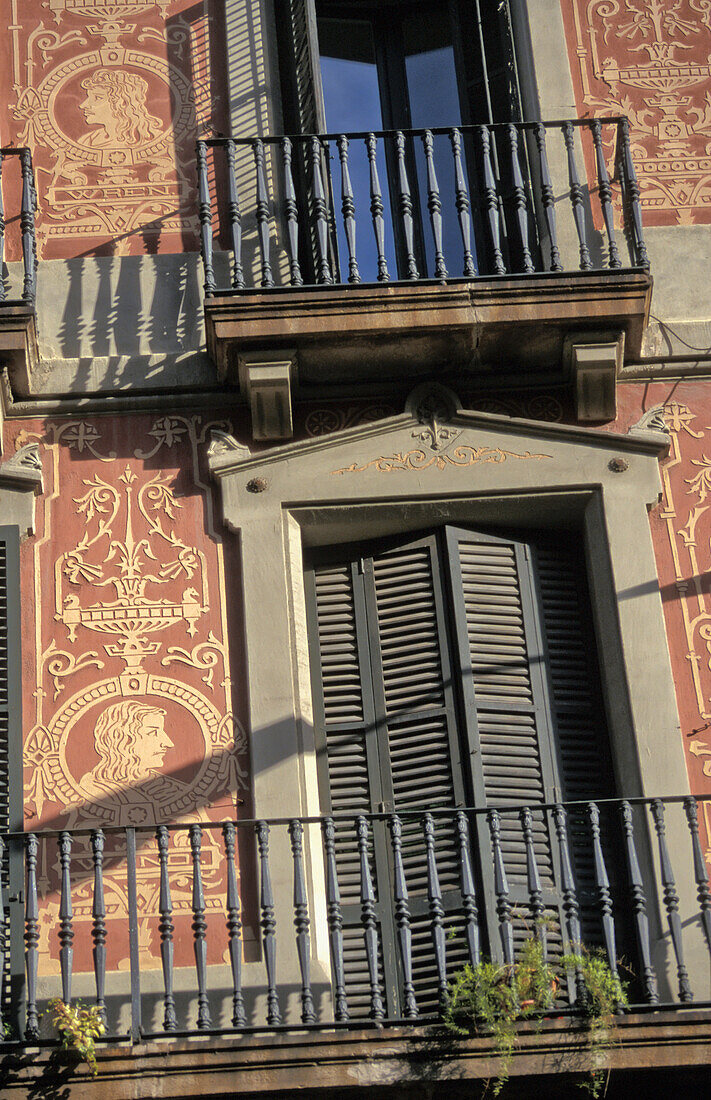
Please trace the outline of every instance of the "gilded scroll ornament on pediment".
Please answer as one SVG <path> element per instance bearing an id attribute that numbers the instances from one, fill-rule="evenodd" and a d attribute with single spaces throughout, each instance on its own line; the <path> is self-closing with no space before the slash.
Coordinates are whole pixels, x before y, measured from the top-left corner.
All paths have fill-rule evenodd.
<path id="1" fill-rule="evenodd" d="M 452 467 L 466 468 L 483 463 L 503 463 L 510 459 L 539 461 L 552 458 L 552 455 L 533 453 L 529 451 L 521 453 L 510 451 L 499 447 L 475 446 L 464 444 L 458 444 L 443 453 L 431 453 L 432 448 L 419 448 L 376 457 L 362 464 L 356 461 L 349 466 L 332 471 L 333 476 L 351 473 L 361 473 L 371 469 L 378 473 L 384 473 L 420 471 L 433 467 L 442 471 Z"/>

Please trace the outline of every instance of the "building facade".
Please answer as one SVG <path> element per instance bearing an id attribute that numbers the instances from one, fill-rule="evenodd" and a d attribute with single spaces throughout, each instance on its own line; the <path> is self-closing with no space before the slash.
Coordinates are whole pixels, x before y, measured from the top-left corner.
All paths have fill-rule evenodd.
<path id="1" fill-rule="evenodd" d="M 567 1096 L 593 1069 L 610 1070 L 609 1096 L 701 1084 L 707 1071 L 711 975 L 711 648 L 709 495 L 711 176 L 711 21 L 705 1 L 459 0 L 0 0 L 8 30 L 2 37 L 0 383 L 0 783 L 3 843 L 3 1073 L 8 1097 L 63 1087 L 73 1096 L 312 1095 L 468 1096 L 499 1071 L 490 1034 L 453 1039 L 438 1022 L 455 976 L 489 958 L 511 968 L 532 936 L 559 973 L 555 1003 L 539 1023 L 522 1023 L 506 1089 L 513 1096 Z M 581 949 L 601 955 L 626 984 L 629 1003 L 606 1049 L 591 1053 L 580 974 L 560 970 L 562 954 Z M 95 1080 L 84 1065 L 58 1064 L 49 1001 L 94 1004 L 105 1024 Z"/>

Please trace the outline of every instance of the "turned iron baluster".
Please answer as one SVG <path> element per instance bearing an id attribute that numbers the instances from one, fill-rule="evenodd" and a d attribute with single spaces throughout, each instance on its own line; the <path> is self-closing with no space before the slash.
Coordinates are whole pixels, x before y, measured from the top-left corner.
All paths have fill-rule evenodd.
<path id="1" fill-rule="evenodd" d="M 317 257 L 317 281 L 322 284 L 331 284 L 333 280 L 328 259 L 328 208 L 326 200 L 322 174 L 322 147 L 320 139 L 314 136 L 310 141 L 310 151 L 312 171 L 312 202 L 316 228 L 315 238 Z"/>
<path id="2" fill-rule="evenodd" d="M 579 243 L 580 266 L 581 270 L 590 270 L 593 266 L 589 250 L 586 241 L 586 234 L 584 204 L 584 188 L 580 183 L 574 153 L 574 128 L 571 122 L 566 122 L 562 128 L 567 157 L 570 197 L 574 222 Z"/>
<path id="3" fill-rule="evenodd" d="M 0 152 L 0 303 L 6 299 L 6 291 L 4 273 L 4 256 L 5 234 L 6 225 L 4 213 L 4 209 L 2 187 L 2 168 L 4 160 L 3 154 Z"/>
<path id="4" fill-rule="evenodd" d="M 595 119 L 591 121 L 591 131 L 595 154 L 597 172 L 599 196 L 608 240 L 609 254 L 609 267 L 614 270 L 622 266 L 615 237 L 613 208 L 612 203 L 612 189 L 605 161 L 602 139 L 602 127 L 599 120 Z"/>
<path id="5" fill-rule="evenodd" d="M 575 128 L 571 122 L 565 122 L 561 132 L 566 144 L 566 152 L 568 159 L 568 180 L 570 187 L 570 204 L 572 208 L 572 219 L 576 226 L 580 251 L 580 270 L 584 272 L 591 271 L 592 263 L 586 237 L 586 211 L 584 211 L 584 189 L 580 182 L 573 144 L 575 140 Z"/>
<path id="6" fill-rule="evenodd" d="M 632 811 L 630 803 L 624 799 L 620 807 L 627 860 L 627 871 L 641 963 L 644 988 L 648 1001 L 653 1004 L 658 1003 L 656 976 L 652 967 L 650 943 L 645 894 L 635 846 Z"/>
<path id="7" fill-rule="evenodd" d="M 377 167 L 377 140 L 374 134 L 370 133 L 365 140 L 369 164 L 370 196 L 371 200 L 370 207 L 377 252 L 377 279 L 382 282 L 390 280 L 384 248 L 384 208 Z"/>
<path id="8" fill-rule="evenodd" d="M 335 853 L 335 827 L 332 817 L 326 817 L 322 823 L 322 828 L 326 861 L 326 894 L 330 952 L 335 991 L 334 1015 L 337 1021 L 347 1021 L 349 1017 L 346 995 L 343 953 L 342 916 Z"/>
<path id="9" fill-rule="evenodd" d="M 73 964 L 73 951 L 72 942 L 74 937 L 73 924 L 73 910 L 72 906 L 70 868 L 72 838 L 70 832 L 62 831 L 59 837 L 59 849 L 61 872 L 61 886 L 59 916 L 60 920 L 59 936 L 60 946 L 60 964 L 62 984 L 62 998 L 66 1005 L 71 1002 L 71 995 Z"/>
<path id="10" fill-rule="evenodd" d="M 216 288 L 213 259 L 212 213 L 207 162 L 207 144 L 203 141 L 197 141 L 198 194 L 198 213 L 200 225 L 201 241 L 205 280 L 204 285 L 204 291 L 206 298 L 214 295 Z"/>
<path id="11" fill-rule="evenodd" d="M 511 966 L 514 962 L 514 947 L 512 913 L 512 909 L 509 897 L 509 890 L 503 857 L 500 832 L 501 828 L 499 811 L 493 810 L 488 813 L 488 820 L 492 847 L 494 871 L 494 887 L 496 898 L 496 905 L 504 963 Z"/>
<path id="12" fill-rule="evenodd" d="M 266 821 L 261 820 L 256 823 L 256 829 L 260 866 L 260 895 L 261 923 L 267 980 L 267 1021 L 269 1025 L 277 1025 L 281 1023 L 281 1015 L 276 986 L 276 922 L 274 910 L 274 901 L 269 860 L 269 827 Z"/>
<path id="13" fill-rule="evenodd" d="M 664 901 L 677 965 L 679 996 L 681 1002 L 691 1002 L 693 998 L 683 954 L 682 927 L 679 912 L 679 900 L 666 839 L 666 829 L 664 815 L 664 807 L 660 799 L 654 799 L 650 806 L 657 836 L 660 862 L 660 867 Z"/>
<path id="14" fill-rule="evenodd" d="M 526 851 L 527 883 L 533 921 L 534 929 L 541 945 L 544 961 L 547 956 L 547 929 L 545 919 L 545 909 L 535 851 L 533 833 L 533 818 L 530 808 L 524 807 L 520 812 L 520 816 Z"/>
<path id="15" fill-rule="evenodd" d="M 104 833 L 99 829 L 92 832 L 91 839 L 94 867 L 94 876 L 92 918 L 93 955 L 96 991 L 96 1004 L 104 1023 L 106 1022 L 105 993 L 106 951 L 106 914 L 103 883 Z"/>
<path id="16" fill-rule="evenodd" d="M 27 889 L 25 905 L 25 957 L 27 982 L 26 1031 L 25 1038 L 31 1040 L 39 1037 L 39 1019 L 37 1007 L 37 980 L 39 933 L 39 916 L 37 882 L 37 863 L 39 848 L 37 836 L 31 832 L 26 838 L 26 865 Z"/>
<path id="17" fill-rule="evenodd" d="M 465 931 L 468 947 L 469 959 L 472 966 L 478 966 L 480 962 L 480 941 L 475 889 L 471 863 L 469 827 L 466 815 L 463 811 L 458 811 L 456 817 L 457 839 L 459 850 L 460 878 L 460 886 L 465 917 Z"/>
<path id="18" fill-rule="evenodd" d="M 693 797 L 689 797 L 684 800 L 684 807 L 691 836 L 693 863 L 701 920 L 710 954 L 711 952 L 711 888 L 709 884 L 708 874 L 699 835 L 697 807 L 696 801 Z"/>
<path id="19" fill-rule="evenodd" d="M 193 916 L 194 951 L 198 986 L 198 1015 L 197 1026 L 199 1030 L 205 1030 L 211 1027 L 211 1021 L 207 991 L 207 946 L 206 942 L 207 922 L 205 916 L 205 903 L 202 879 L 201 858 L 202 830 L 198 824 L 192 824 L 189 831 L 193 870 L 192 906 Z"/>
<path id="20" fill-rule="evenodd" d="M 550 244 L 550 270 L 557 272 L 563 271 L 557 239 L 557 228 L 555 206 L 555 197 L 547 158 L 545 125 L 539 123 L 533 128 L 538 151 L 541 179 L 540 195 Z"/>
<path id="21" fill-rule="evenodd" d="M 629 124 L 627 118 L 622 118 L 618 125 L 618 138 L 620 146 L 620 157 L 632 219 L 632 225 L 636 259 L 637 263 L 645 269 L 649 269 L 649 260 L 643 234 L 641 213 L 640 190 L 634 167 L 631 151 L 629 135 Z"/>
<path id="22" fill-rule="evenodd" d="M 450 130 L 450 135 L 455 171 L 455 205 L 457 210 L 459 225 L 463 246 L 463 273 L 467 278 L 478 274 L 472 249 L 471 230 L 470 203 L 462 157 L 462 134 L 457 128 Z"/>
<path id="23" fill-rule="evenodd" d="M 288 252 L 290 269 L 291 286 L 302 286 L 303 282 L 298 257 L 298 235 L 299 231 L 298 212 L 292 169 L 292 141 L 285 136 L 282 140 L 282 151 L 285 185 L 285 198 L 284 205 L 287 223 Z"/>
<path id="24" fill-rule="evenodd" d="M 24 273 L 23 290 L 22 299 L 29 304 L 35 301 L 35 271 L 36 253 L 35 230 L 35 203 L 36 195 L 34 185 L 30 149 L 23 149 L 20 154 L 22 181 L 22 191 L 20 225 L 22 237 L 22 246 Z"/>
<path id="25" fill-rule="evenodd" d="M 378 967 L 378 938 L 375 911 L 375 898 L 368 854 L 368 822 L 364 816 L 358 816 L 356 821 L 359 853 L 361 917 L 364 930 L 364 937 L 369 976 L 370 988 L 371 1017 L 375 1020 L 381 1020 L 386 1016 L 380 989 Z"/>
<path id="26" fill-rule="evenodd" d="M 567 814 L 562 805 L 555 805 L 553 815 L 560 856 L 561 872 L 561 889 L 566 926 L 570 947 L 573 952 L 579 952 L 582 948 L 582 940 L 579 909 L 570 853 L 567 826 Z M 576 968 L 575 976 L 576 988 L 576 1001 L 585 1002 L 586 991 L 581 970 Z"/>
<path id="27" fill-rule="evenodd" d="M 414 992 L 412 965 L 412 937 L 411 932 L 409 902 L 402 855 L 402 825 L 398 815 L 392 815 L 389 821 L 392 845 L 394 868 L 394 886 L 395 916 L 398 942 L 403 974 L 404 1016 L 408 1018 L 417 1018 L 418 1012 Z"/>
<path id="28" fill-rule="evenodd" d="M 356 257 L 356 234 L 355 207 L 348 160 L 348 151 L 349 143 L 346 135 L 340 135 L 337 141 L 341 170 L 341 193 L 342 197 L 341 206 L 348 252 L 348 283 L 361 283 L 361 278 Z"/>
<path id="29" fill-rule="evenodd" d="M 519 137 L 518 128 L 513 124 L 509 124 L 507 130 L 510 152 L 513 186 L 513 197 L 524 271 L 526 273 L 532 273 L 534 269 L 528 238 L 528 217 L 526 193 L 519 161 Z"/>
<path id="30" fill-rule="evenodd" d="M 598 806 L 595 802 L 589 802 L 587 808 L 593 844 L 594 872 L 608 963 L 610 969 L 613 974 L 617 975 L 617 966 L 616 943 L 612 900 L 609 884 L 609 879 L 601 843 L 600 814 Z"/>
<path id="31" fill-rule="evenodd" d="M 406 166 L 406 139 L 402 131 L 397 131 L 395 137 L 398 168 L 398 210 L 403 226 L 405 242 L 406 262 L 406 278 L 414 280 L 419 279 L 419 273 L 414 252 L 414 230 L 413 207 L 409 182 Z"/>
<path id="32" fill-rule="evenodd" d="M 246 1017 L 242 985 L 242 925 L 235 867 L 236 831 L 233 822 L 224 822 L 223 829 L 227 870 L 227 925 L 229 941 L 228 945 L 233 982 L 233 1006 L 232 1025 L 237 1028 L 246 1026 Z"/>
<path id="33" fill-rule="evenodd" d="M 423 829 L 426 852 L 428 897 L 431 922 L 431 932 L 438 978 L 438 995 L 440 1010 L 444 1012 L 447 1002 L 447 984 L 446 951 L 444 923 L 444 910 L 435 854 L 435 834 L 434 819 L 430 813 L 425 813 L 423 820 Z"/>
<path id="34" fill-rule="evenodd" d="M 310 925 L 308 912 L 307 897 L 303 865 L 303 827 L 299 819 L 293 819 L 289 824 L 294 868 L 293 901 L 294 906 L 297 950 L 302 981 L 301 997 L 302 1007 L 301 1019 L 303 1023 L 312 1023 L 316 1022 L 310 978 Z"/>
<path id="35" fill-rule="evenodd" d="M 444 281 L 448 275 L 443 251 L 441 202 L 435 168 L 434 157 L 434 140 L 431 130 L 426 130 L 422 138 L 426 164 L 428 203 L 428 207 L 434 240 L 435 258 L 434 276 Z"/>
<path id="36" fill-rule="evenodd" d="M 501 244 L 500 219 L 497 189 L 493 168 L 490 130 L 485 124 L 478 127 L 484 171 L 484 179 L 483 192 L 486 208 L 486 214 L 490 240 L 494 261 L 494 270 L 496 274 L 502 275 L 506 273 Z"/>
<path id="37" fill-rule="evenodd" d="M 226 143 L 226 156 L 228 168 L 228 191 L 227 212 L 230 224 L 233 257 L 232 286 L 236 289 L 243 289 L 245 284 L 242 260 L 242 225 L 236 177 L 236 148 L 234 140 L 228 139 Z"/>
<path id="38" fill-rule="evenodd" d="M 169 853 L 169 832 L 166 826 L 158 826 L 156 833 L 160 870 L 159 905 L 159 921 L 160 945 L 164 987 L 164 1030 L 169 1032 L 177 1030 L 177 1021 L 173 988 L 173 969 L 174 947 L 173 942 L 174 926 L 172 916 L 173 909 L 170 885 L 168 861 Z"/>
<path id="39" fill-rule="evenodd" d="M 266 179 L 266 168 L 264 144 L 260 139 L 255 139 L 253 143 L 253 151 L 256 173 L 256 200 L 255 209 L 259 242 L 262 261 L 262 272 L 261 285 L 265 288 L 271 288 L 275 285 L 270 260 L 270 215 L 269 198 Z"/>

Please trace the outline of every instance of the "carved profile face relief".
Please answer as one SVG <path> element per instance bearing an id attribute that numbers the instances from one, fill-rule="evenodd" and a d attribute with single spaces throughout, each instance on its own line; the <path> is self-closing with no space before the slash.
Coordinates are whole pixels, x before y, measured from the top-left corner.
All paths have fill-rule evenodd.
<path id="1" fill-rule="evenodd" d="M 121 70 L 98 69 L 82 82 L 81 87 L 87 93 L 85 98 L 79 105 L 88 125 L 97 128 L 82 136 L 79 142 L 93 147 L 119 147 L 125 144 L 134 145 L 151 140 L 162 131 L 163 125 L 160 119 L 150 114 L 147 109 L 148 82 L 137 74 Z"/>
<path id="2" fill-rule="evenodd" d="M 108 707 L 99 717 L 95 725 L 94 744 L 101 761 L 82 779 L 81 787 L 88 796 L 93 797 L 134 785 L 148 778 L 157 776 L 166 754 L 174 745 L 165 728 L 166 711 L 152 705 L 130 700 L 123 700 Z"/>

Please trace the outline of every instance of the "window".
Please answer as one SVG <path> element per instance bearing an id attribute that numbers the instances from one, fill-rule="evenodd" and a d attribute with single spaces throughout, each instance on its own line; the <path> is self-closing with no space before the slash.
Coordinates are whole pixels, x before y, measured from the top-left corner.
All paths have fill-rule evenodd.
<path id="1" fill-rule="evenodd" d="M 323 811 L 345 813 L 446 809 L 464 806 L 531 807 L 549 802 L 612 797 L 614 786 L 582 560 L 570 539 L 542 535 L 521 539 L 447 526 L 417 539 L 331 552 L 315 558 L 307 574 L 320 789 Z M 429 938 L 426 857 L 419 821 L 403 827 L 403 849 L 413 926 L 413 958 L 416 991 L 435 990 L 433 950 Z M 365 989 L 356 854 L 352 831 L 345 827 L 337 843 L 351 990 Z M 555 915 L 549 938 L 552 957 L 563 949 L 563 918 L 557 845 L 551 821 L 534 812 L 534 845 L 546 909 Z M 373 873 L 380 887 L 378 909 L 386 987 L 396 997 L 394 926 L 388 883 L 392 880 L 391 853 L 383 822 L 374 822 Z M 525 845 L 516 815 L 502 818 L 502 848 L 517 936 L 524 936 L 529 905 Z M 478 876 L 482 938 L 488 951 L 499 953 L 490 841 L 484 817 L 472 822 Z M 599 942 L 589 844 L 571 819 L 570 841 L 586 942 Z M 452 827 L 440 823 L 436 854 L 447 927 L 461 929 L 454 910 L 460 903 L 456 837 Z M 465 962 L 464 944 L 455 935 L 448 949 L 450 966 Z"/>
<path id="2" fill-rule="evenodd" d="M 19 536 L 17 527 L 0 526 L 0 834 L 23 829 L 21 745 L 21 709 L 19 559 Z M 23 868 L 21 849 L 9 846 L 0 855 L 1 916 L 5 923 L 8 910 L 10 925 L 0 929 L 10 947 L 4 958 L 5 971 L 0 977 L 1 1010 L 6 1021 L 12 1018 L 4 1012 L 9 1006 L 10 981 L 21 981 L 24 967 L 22 938 L 24 929 L 22 898 Z M 16 995 L 13 1003 L 19 1003 Z"/>
<path id="3" fill-rule="evenodd" d="M 280 5 L 280 47 L 285 126 L 288 133 L 359 133 L 460 126 L 464 124 L 520 120 L 521 110 L 508 4 L 490 0 L 436 2 L 432 0 L 351 0 L 350 4 L 323 0 L 290 0 Z M 385 261 L 391 277 L 411 278 L 413 256 L 419 276 L 435 277 L 439 271 L 430 227 L 426 157 L 419 136 L 406 141 L 404 162 L 414 213 L 413 241 L 407 244 L 400 207 L 400 179 L 396 143 L 391 138 L 379 144 L 376 161 L 382 191 Z M 362 140 L 353 138 L 349 151 L 349 172 L 357 216 L 355 220 L 355 249 L 364 282 L 382 277 L 370 219 L 370 165 Z M 455 202 L 455 167 L 447 134 L 434 136 L 433 156 L 439 192 L 448 199 L 442 203 L 442 253 L 450 259 L 453 274 L 460 274 L 462 246 Z M 346 282 L 348 246 L 342 220 L 337 216 L 331 243 L 331 264 Z M 333 207 L 340 211 L 342 198 L 338 153 L 332 148 L 324 160 Z M 466 171 L 471 177 L 477 170 L 473 141 L 466 136 L 461 149 Z M 475 235 L 482 237 L 478 211 L 474 210 Z M 505 173 L 510 151 L 502 149 L 501 163 Z M 478 191 L 469 179 L 469 194 Z"/>

